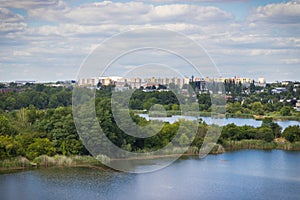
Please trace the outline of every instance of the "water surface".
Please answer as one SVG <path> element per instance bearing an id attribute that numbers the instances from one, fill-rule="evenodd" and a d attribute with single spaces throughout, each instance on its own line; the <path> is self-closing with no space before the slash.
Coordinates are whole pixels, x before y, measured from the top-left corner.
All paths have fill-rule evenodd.
<path id="1" fill-rule="evenodd" d="M 194 157 L 179 160 L 172 164 L 168 167 L 155 172 L 142 174 L 131 174 L 116 172 L 105 172 L 93 169 L 79 168 L 65 168 L 45 169 L 21 172 L 12 174 L 0 175 L 0 200 L 14 199 L 30 200 L 37 199 L 47 199 L 51 200 L 64 199 L 109 199 L 113 200 L 122 199 L 143 199 L 148 200 L 155 199 L 173 199 L 177 200 L 186 199 L 264 199 L 268 200 L 283 199 L 299 199 L 300 195 L 300 152 L 288 152 L 277 150 L 269 151 L 247 150 L 215 155 L 210 155 L 203 159 L 198 159 Z M 148 167 L 146 166 L 135 166 L 138 167 Z"/>
<path id="2" fill-rule="evenodd" d="M 260 120 L 251 119 L 247 118 L 224 118 L 224 120 L 220 120 L 220 122 L 224 125 L 230 124 L 232 123 L 238 126 L 248 125 L 251 126 L 256 127 L 260 127 L 262 123 L 262 121 Z M 147 120 L 158 120 L 171 123 L 171 124 L 181 119 L 192 120 L 196 120 L 199 118 L 198 117 L 188 116 L 184 116 L 176 115 L 169 117 L 149 117 L 149 115 L 147 114 L 139 114 L 139 116 L 143 117 Z M 274 121 L 279 124 L 278 125 L 282 127 L 283 131 L 286 127 L 296 125 L 300 125 L 300 122 L 296 121 L 288 120 L 284 121 Z M 201 116 L 200 118 L 208 124 L 210 125 L 211 124 L 217 121 L 212 120 L 211 117 L 203 117 Z"/>

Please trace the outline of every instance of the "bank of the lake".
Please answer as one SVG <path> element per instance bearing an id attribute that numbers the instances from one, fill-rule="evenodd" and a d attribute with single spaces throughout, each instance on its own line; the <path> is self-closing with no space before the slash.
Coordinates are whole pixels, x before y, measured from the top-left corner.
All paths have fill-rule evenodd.
<path id="1" fill-rule="evenodd" d="M 21 170 L 28 170 L 35 169 L 56 167 L 71 168 L 77 167 L 86 168 L 92 168 L 104 171 L 116 171 L 108 167 L 95 158 L 91 156 L 70 156 L 56 155 L 52 157 L 44 155 L 38 157 L 31 161 L 24 157 L 20 157 L 7 159 L 0 161 L 0 174 L 20 171 Z M 286 141 L 280 138 L 279 138 L 272 142 L 266 142 L 262 140 L 252 140 L 230 141 L 225 141 L 221 144 L 217 144 L 214 146 L 209 154 L 213 155 L 222 154 L 228 152 L 244 150 L 281 150 L 295 152 L 300 152 L 300 142 L 296 142 L 292 143 Z M 187 152 L 182 155 L 175 154 L 157 155 L 150 156 L 143 158 L 131 158 L 130 160 L 140 159 L 149 160 L 178 157 L 195 156 L 199 156 L 198 147 L 190 147 Z"/>
<path id="2" fill-rule="evenodd" d="M 75 167 L 92 168 L 101 170 L 106 171 L 113 171 L 113 169 L 111 169 L 104 165 L 98 160 L 95 158 L 91 156 L 70 156 L 56 155 L 52 157 L 45 155 L 43 155 L 38 157 L 33 160 L 29 160 L 25 157 L 19 157 L 7 159 L 0 161 L 0 174 L 3 173 L 7 173 L 14 172 L 22 170 L 27 170 L 45 168 L 58 167 L 71 168 Z"/>
<path id="3" fill-rule="evenodd" d="M 296 142 L 292 143 L 285 141 L 284 142 L 282 138 L 278 138 L 274 140 L 276 141 L 270 142 L 266 142 L 262 140 L 251 140 L 231 141 L 223 141 L 222 147 L 223 147 L 225 151 L 232 151 L 249 149 L 262 150 L 275 150 L 296 151 L 300 151 L 300 142 Z"/>
<path id="4" fill-rule="evenodd" d="M 291 143 L 281 138 L 276 138 L 275 140 L 271 142 L 267 142 L 262 140 L 249 140 L 233 141 L 235 140 L 227 141 L 222 141 L 222 144 L 216 144 L 211 151 L 210 154 L 222 154 L 227 152 L 243 150 L 280 150 L 296 152 L 300 152 L 300 142 L 297 142 Z"/>

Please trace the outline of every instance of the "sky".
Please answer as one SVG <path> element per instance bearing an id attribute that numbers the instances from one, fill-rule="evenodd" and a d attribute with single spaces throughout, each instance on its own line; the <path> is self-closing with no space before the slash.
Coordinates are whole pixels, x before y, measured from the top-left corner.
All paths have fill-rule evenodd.
<path id="1" fill-rule="evenodd" d="M 193 0 L 189 1 L 171 0 L 150 0 L 146 1 L 130 0 L 109 1 L 75 0 L 0 0 L 0 81 L 33 80 L 41 82 L 76 79 L 79 68 L 90 53 L 100 44 L 108 38 L 125 31 L 141 29 L 147 27 L 164 29 L 177 32 L 186 36 L 202 46 L 213 60 L 223 77 L 231 77 L 235 76 L 252 78 L 265 77 L 268 82 L 287 80 L 300 81 L 300 0 L 283 1 L 277 0 L 254 1 L 246 0 Z M 129 56 L 127 60 L 123 59 L 116 67 L 130 68 L 130 65 L 135 65 L 133 56 Z M 144 60 L 140 59 L 138 65 L 142 65 Z M 187 72 L 186 76 L 192 76 Z"/>

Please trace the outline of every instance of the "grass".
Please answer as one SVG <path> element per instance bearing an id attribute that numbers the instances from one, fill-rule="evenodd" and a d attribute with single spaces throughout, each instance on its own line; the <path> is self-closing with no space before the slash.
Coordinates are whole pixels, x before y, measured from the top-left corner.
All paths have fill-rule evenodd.
<path id="1" fill-rule="evenodd" d="M 50 167 L 55 166 L 64 167 L 68 167 L 85 166 L 94 166 L 92 165 L 98 166 L 102 166 L 102 163 L 98 160 L 95 158 L 91 156 L 70 156 L 70 157 L 62 155 L 55 155 L 54 157 L 50 157 L 46 155 L 42 155 L 34 159 L 33 162 L 37 164 L 37 166 L 41 167 Z"/>
<path id="2" fill-rule="evenodd" d="M 23 157 L 15 157 L 17 158 L 12 158 L 1 160 L 0 161 L 0 171 L 10 169 L 24 169 L 29 168 L 33 165 L 27 158 Z"/>
<path id="3" fill-rule="evenodd" d="M 224 141 L 222 145 L 225 149 L 227 151 L 231 151 L 245 149 L 251 149 L 270 150 L 275 149 L 293 151 L 300 151 L 300 142 L 291 143 L 289 142 L 284 143 L 278 142 L 266 142 L 262 140 L 242 140 L 240 141 Z"/>
<path id="4" fill-rule="evenodd" d="M 40 156 L 35 158 L 32 162 L 27 159 L 28 158 L 23 157 L 19 157 L 1 160 L 0 161 L 0 173 L 8 173 L 12 171 L 20 170 L 37 168 L 58 167 L 80 167 L 95 168 L 106 171 L 111 169 L 103 165 L 100 161 L 95 158 L 91 156 L 69 156 L 71 157 L 60 155 L 56 155 L 52 157 L 46 155 L 42 155 Z"/>

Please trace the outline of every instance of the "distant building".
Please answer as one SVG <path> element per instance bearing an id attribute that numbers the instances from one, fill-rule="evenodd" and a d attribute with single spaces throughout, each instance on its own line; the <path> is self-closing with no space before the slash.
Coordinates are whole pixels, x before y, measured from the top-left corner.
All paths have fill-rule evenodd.
<path id="1" fill-rule="evenodd" d="M 106 86 L 115 84 L 116 82 L 117 77 L 95 77 L 91 78 L 82 78 L 78 79 L 78 82 L 77 80 L 79 86 L 83 86 L 96 87 L 98 84 L 99 83 L 102 85 L 106 85 Z"/>
<path id="2" fill-rule="evenodd" d="M 186 77 L 182 78 L 175 77 L 169 78 L 157 78 L 153 77 L 151 78 L 145 78 L 144 81 L 146 85 L 157 85 L 159 84 L 167 86 L 168 85 L 172 83 L 180 87 L 181 89 L 184 84 L 188 84 L 190 80 Z"/>
<path id="3" fill-rule="evenodd" d="M 96 86 L 99 80 L 99 78 L 80 78 L 78 81 L 78 85 L 83 86 Z"/>
<path id="4" fill-rule="evenodd" d="M 128 83 L 132 88 L 139 89 L 142 85 L 142 79 L 140 78 L 131 78 Z"/>
<path id="5" fill-rule="evenodd" d="M 300 100 L 298 100 L 294 108 L 296 111 L 300 111 Z"/>
<path id="6" fill-rule="evenodd" d="M 116 88 L 128 87 L 128 83 L 126 78 L 119 78 L 121 79 L 117 79 L 115 86 L 116 84 Z"/>
<path id="7" fill-rule="evenodd" d="M 213 80 L 214 82 L 218 82 L 222 83 L 225 82 L 226 78 L 218 77 L 219 78 L 214 78 Z"/>
<path id="8" fill-rule="evenodd" d="M 278 94 L 286 91 L 286 88 L 284 87 L 278 87 L 273 89 L 272 88 L 272 92 L 273 94 L 277 93 Z"/>
<path id="9" fill-rule="evenodd" d="M 196 88 L 200 91 L 204 91 L 207 90 L 206 87 L 206 82 L 203 80 L 196 80 L 195 83 Z"/>
<path id="10" fill-rule="evenodd" d="M 213 82 L 214 80 L 214 79 L 207 77 L 203 80 L 205 80 L 205 82 Z M 221 81 L 224 82 L 224 81 L 225 80 Z"/>
<path id="11" fill-rule="evenodd" d="M 265 78 L 261 77 L 259 77 L 257 82 L 255 82 L 255 86 L 259 86 L 264 87 L 266 86 L 266 82 Z M 261 92 L 263 92 L 262 90 Z"/>
<path id="12" fill-rule="evenodd" d="M 250 78 L 235 77 L 235 83 L 239 83 L 239 82 L 244 85 L 246 84 L 250 84 L 253 80 Z"/>
<path id="13" fill-rule="evenodd" d="M 14 82 L 18 85 L 23 85 L 28 84 L 26 83 L 33 84 L 37 82 L 32 80 L 30 80 L 32 81 L 24 80 L 18 80 Z"/>
<path id="14" fill-rule="evenodd" d="M 262 85 L 266 83 L 265 78 L 261 77 L 258 78 L 258 83 Z"/>
<path id="15" fill-rule="evenodd" d="M 282 81 L 281 84 L 282 86 L 286 86 L 293 81 Z"/>
<path id="16" fill-rule="evenodd" d="M 250 84 L 253 80 L 251 78 L 243 77 L 238 77 L 236 76 L 232 78 L 225 78 L 221 77 L 213 78 L 214 79 L 208 78 L 208 77 L 204 79 L 207 82 L 215 82 L 222 83 L 226 81 L 228 82 L 231 81 L 235 82 L 236 84 L 240 83 L 244 85 L 246 85 Z"/>
<path id="17" fill-rule="evenodd" d="M 300 86 L 300 84 L 298 83 L 294 83 L 294 88 L 299 88 Z"/>
<path id="18" fill-rule="evenodd" d="M 192 76 L 191 78 L 187 77 L 163 77 L 165 78 L 158 77 L 154 77 L 146 78 L 142 79 L 137 77 L 135 78 L 113 77 L 103 77 L 85 78 L 81 78 L 77 81 L 79 86 L 92 87 L 96 87 L 99 83 L 102 85 L 114 85 L 121 90 L 122 87 L 126 87 L 134 89 L 138 89 L 142 87 L 146 88 L 152 86 L 158 87 L 159 85 L 166 86 L 173 84 L 177 85 L 181 90 L 185 84 L 189 84 L 190 82 L 194 83 L 199 92 L 207 92 L 208 83 L 223 83 L 226 81 L 231 81 L 237 84 L 241 83 L 244 86 L 248 86 L 254 81 L 250 78 L 244 77 L 222 78 L 224 77 L 210 78 L 208 77 L 204 78 L 196 77 Z M 260 77 L 258 82 L 262 84 L 265 83 L 265 79 Z M 273 92 L 280 92 L 280 90 L 276 91 Z"/>

